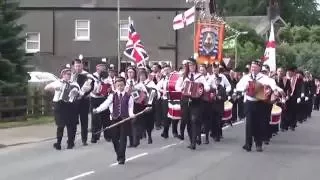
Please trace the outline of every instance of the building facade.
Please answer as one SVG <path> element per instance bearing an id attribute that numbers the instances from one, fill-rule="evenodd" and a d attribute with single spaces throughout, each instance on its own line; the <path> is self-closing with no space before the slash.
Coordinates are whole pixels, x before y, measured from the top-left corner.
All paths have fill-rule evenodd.
<path id="1" fill-rule="evenodd" d="M 19 22 L 26 25 L 25 32 L 27 36 L 26 43 L 26 51 L 30 56 L 30 63 L 39 69 L 44 71 L 55 72 L 62 64 L 69 63 L 75 58 L 82 54 L 85 61 L 89 61 L 89 67 L 93 68 L 97 61 L 101 60 L 101 58 L 107 58 L 110 63 L 117 65 L 117 0 L 21 0 L 20 9 L 25 13 Z M 175 32 L 172 27 L 175 15 L 184 11 L 193 5 L 181 0 L 120 0 L 120 33 L 121 45 L 120 43 L 121 60 L 123 65 L 129 61 L 123 54 L 127 40 L 129 17 L 130 17 L 137 31 L 141 34 L 141 38 L 150 57 L 149 61 L 166 61 L 171 62 L 172 66 L 176 68 L 180 65 L 182 60 L 189 57 L 193 54 L 193 25 Z"/>

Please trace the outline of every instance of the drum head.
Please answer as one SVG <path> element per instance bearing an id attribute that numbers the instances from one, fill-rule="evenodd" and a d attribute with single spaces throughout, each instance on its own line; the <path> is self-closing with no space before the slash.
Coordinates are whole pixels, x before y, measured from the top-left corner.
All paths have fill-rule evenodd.
<path id="1" fill-rule="evenodd" d="M 178 72 L 172 72 L 174 73 L 170 74 L 168 82 L 168 86 L 167 87 L 169 92 L 172 91 L 176 91 L 175 86 L 176 83 L 180 75 Z"/>

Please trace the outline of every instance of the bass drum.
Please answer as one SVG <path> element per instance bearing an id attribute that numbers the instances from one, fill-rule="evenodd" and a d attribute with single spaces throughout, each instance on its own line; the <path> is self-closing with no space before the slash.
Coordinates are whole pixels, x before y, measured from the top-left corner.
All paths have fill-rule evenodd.
<path id="1" fill-rule="evenodd" d="M 181 118 L 181 114 L 182 116 L 181 110 L 180 101 L 176 100 L 178 101 L 168 101 L 168 114 L 167 114 L 170 119 L 175 120 L 180 120 Z"/>
<path id="2" fill-rule="evenodd" d="M 275 125 L 280 124 L 281 121 L 281 117 L 282 111 L 281 107 L 277 106 L 278 105 L 273 105 L 271 114 L 271 118 L 270 123 L 271 125 Z"/>
<path id="3" fill-rule="evenodd" d="M 174 72 L 170 74 L 167 86 L 168 96 L 169 100 L 173 100 L 174 101 L 179 100 L 180 102 L 182 95 L 182 93 L 176 90 L 175 87 L 176 84 L 179 77 L 181 76 L 180 73 L 176 72 Z"/>
<path id="4" fill-rule="evenodd" d="M 222 120 L 225 121 L 227 121 L 231 119 L 232 117 L 232 112 L 233 104 L 229 101 L 225 101 L 224 106 L 224 112 Z"/>

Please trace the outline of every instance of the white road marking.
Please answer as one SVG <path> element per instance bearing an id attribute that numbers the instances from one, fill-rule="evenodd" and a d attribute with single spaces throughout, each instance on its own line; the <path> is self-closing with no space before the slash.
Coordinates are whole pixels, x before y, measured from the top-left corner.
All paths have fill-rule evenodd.
<path id="1" fill-rule="evenodd" d="M 148 155 L 148 153 L 144 152 L 146 153 L 142 153 L 131 157 L 125 160 L 127 161 L 125 162 L 129 161 L 142 157 Z M 109 166 L 110 167 L 117 166 L 118 164 L 119 163 L 114 163 Z"/>
<path id="2" fill-rule="evenodd" d="M 86 172 L 76 176 L 65 179 L 66 180 L 73 180 L 81 178 L 85 176 L 91 175 L 92 174 L 96 172 L 93 171 L 88 171 L 90 172 Z"/>
<path id="3" fill-rule="evenodd" d="M 170 144 L 162 147 L 159 149 L 163 149 L 161 150 L 169 148 L 178 144 L 174 143 L 172 144 Z"/>

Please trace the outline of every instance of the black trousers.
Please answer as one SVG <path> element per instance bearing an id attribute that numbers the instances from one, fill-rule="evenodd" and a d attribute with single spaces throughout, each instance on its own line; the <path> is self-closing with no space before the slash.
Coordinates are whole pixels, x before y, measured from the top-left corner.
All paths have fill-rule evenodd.
<path id="1" fill-rule="evenodd" d="M 155 105 L 156 110 L 155 113 L 155 125 L 158 129 L 159 128 L 161 127 L 163 122 L 163 118 L 161 117 L 164 117 L 164 112 L 162 112 L 162 100 L 156 100 Z"/>
<path id="2" fill-rule="evenodd" d="M 57 126 L 57 130 L 56 134 L 57 138 L 57 143 L 60 144 L 62 140 L 64 132 L 64 131 L 65 126 L 67 128 L 68 142 L 67 140 L 68 145 L 74 145 L 74 144 L 76 133 L 77 120 L 76 115 L 76 107 L 77 107 L 75 103 L 57 102 L 55 103 L 54 104 L 54 111 L 55 121 Z"/>
<path id="3" fill-rule="evenodd" d="M 92 137 L 92 141 L 96 141 L 100 139 L 101 133 L 98 132 L 102 130 L 101 129 L 106 127 L 110 125 L 110 111 L 108 110 L 102 112 L 97 114 L 92 113 L 92 110 L 97 107 L 104 102 L 105 98 L 91 98 L 90 102 L 91 104 L 92 123 L 91 124 Z M 111 138 L 109 131 L 104 131 L 104 136 L 106 139 Z"/>
<path id="4" fill-rule="evenodd" d="M 245 144 L 250 148 L 252 147 L 253 141 L 254 140 L 257 147 L 261 147 L 262 145 L 263 132 L 262 130 L 263 124 L 263 120 L 261 116 L 261 112 L 264 112 L 261 110 L 264 106 L 263 107 L 263 102 L 255 101 L 251 101 L 247 100 L 245 104 L 246 113 L 246 125 L 245 134 L 246 140 Z"/>
<path id="5" fill-rule="evenodd" d="M 67 134 L 68 138 L 67 143 L 69 145 L 74 145 L 75 138 L 76 132 L 76 125 L 75 125 L 67 124 L 69 125 L 61 126 L 57 127 L 57 143 L 60 144 L 61 144 L 62 138 L 63 138 L 64 130 L 65 126 L 67 129 Z"/>
<path id="6" fill-rule="evenodd" d="M 89 98 L 83 98 L 85 99 L 81 99 L 76 102 L 77 106 L 77 111 L 76 113 L 77 119 L 80 119 L 81 130 L 81 134 L 82 142 L 87 142 L 88 136 L 88 117 L 90 105 L 90 101 Z"/>
<path id="7" fill-rule="evenodd" d="M 168 136 L 169 129 L 171 124 L 171 120 L 168 116 L 168 100 L 166 100 L 162 99 L 161 102 L 161 106 L 162 116 L 164 129 L 163 130 L 163 134 L 167 136 Z"/>
<path id="8" fill-rule="evenodd" d="M 298 109 L 299 107 L 297 103 L 297 99 L 293 98 L 292 98 L 288 100 L 287 105 L 287 121 L 288 119 L 287 123 L 289 123 L 285 126 L 288 127 L 295 128 L 297 124 L 297 120 L 299 115 L 299 109 Z"/>
<path id="9" fill-rule="evenodd" d="M 203 109 L 201 100 L 192 100 L 190 103 L 189 98 L 182 98 L 182 121 L 186 123 L 187 127 L 188 135 L 190 140 L 190 144 L 193 146 L 196 146 L 196 141 L 198 136 L 200 136 L 200 132 L 201 120 Z"/>
<path id="10" fill-rule="evenodd" d="M 314 102 L 314 110 L 318 110 L 319 112 L 320 104 L 320 95 L 316 95 Z"/>
<path id="11" fill-rule="evenodd" d="M 263 122 L 262 132 L 263 130 L 263 141 L 269 141 L 271 139 L 272 135 L 272 125 L 270 125 L 271 115 L 272 108 L 272 104 L 267 103 L 263 102 L 261 102 L 261 107 L 262 105 L 261 111 L 261 115 Z"/>
<path id="12" fill-rule="evenodd" d="M 124 160 L 125 160 L 126 157 L 125 153 L 126 155 L 127 136 L 127 132 L 126 131 L 128 130 L 128 126 L 125 122 L 124 124 L 120 125 L 119 126 L 114 128 L 110 130 L 111 134 L 112 141 L 114 148 L 115 151 L 117 156 L 117 161 Z M 116 123 L 122 120 L 121 118 L 117 119 L 111 121 L 114 123 Z M 126 122 L 129 123 L 131 122 Z"/>
<path id="13" fill-rule="evenodd" d="M 245 103 L 243 102 L 244 100 L 243 96 L 242 98 L 238 99 L 237 103 L 238 109 L 238 116 L 240 119 L 244 119 L 245 117 Z"/>

